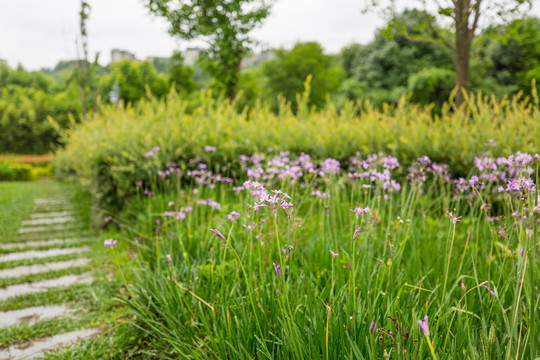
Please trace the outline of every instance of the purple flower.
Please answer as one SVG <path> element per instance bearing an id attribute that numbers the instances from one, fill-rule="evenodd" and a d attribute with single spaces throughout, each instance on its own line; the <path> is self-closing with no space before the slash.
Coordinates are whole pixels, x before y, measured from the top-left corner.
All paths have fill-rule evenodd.
<path id="1" fill-rule="evenodd" d="M 155 154 L 151 151 L 149 151 L 145 153 L 142 155 L 145 157 L 151 157 Z"/>
<path id="2" fill-rule="evenodd" d="M 256 227 L 257 225 L 254 221 L 253 224 L 251 226 L 244 224 L 243 223 L 243 227 L 244 227 L 250 231 L 254 230 Z"/>
<path id="3" fill-rule="evenodd" d="M 461 286 L 462 289 L 464 293 L 465 292 L 467 291 L 466 287 L 462 281 Z"/>
<path id="4" fill-rule="evenodd" d="M 418 321 L 419 327 L 419 332 L 421 336 L 428 336 L 430 335 L 429 328 L 428 320 L 428 316 L 426 315 L 424 318 L 424 320 L 420 320 Z"/>
<path id="5" fill-rule="evenodd" d="M 258 213 L 260 208 L 263 207 L 267 207 L 268 205 L 263 204 L 259 204 L 255 203 L 253 206 L 254 210 L 255 208 L 256 213 Z"/>
<path id="6" fill-rule="evenodd" d="M 349 210 L 357 215 L 356 216 L 362 215 L 366 213 L 369 213 L 370 211 L 369 207 L 366 206 L 365 208 L 359 207 L 354 208 Z"/>
<path id="7" fill-rule="evenodd" d="M 208 152 L 214 152 L 216 151 L 216 147 L 208 145 L 206 146 L 205 147 L 205 151 Z"/>
<path id="8" fill-rule="evenodd" d="M 227 214 L 227 218 L 232 222 L 236 222 L 236 221 L 240 216 L 240 214 L 234 211 L 230 212 L 232 213 Z"/>
<path id="9" fill-rule="evenodd" d="M 277 264 L 273 263 L 273 266 L 278 278 L 278 280 L 281 276 L 281 269 L 280 265 L 275 265 Z"/>
<path id="10" fill-rule="evenodd" d="M 477 286 L 484 287 L 490 292 L 491 296 L 495 296 L 495 294 L 489 286 L 487 286 L 489 282 L 490 281 L 485 281 L 480 284 Z"/>
<path id="11" fill-rule="evenodd" d="M 525 252 L 525 248 L 522 248 L 521 251 L 521 255 L 523 256 Z"/>
<path id="12" fill-rule="evenodd" d="M 137 243 L 141 243 L 142 241 L 140 237 L 135 237 L 134 239 Z"/>
<path id="13" fill-rule="evenodd" d="M 331 250 L 329 250 L 330 254 L 334 257 L 339 256 L 339 254 L 334 252 Z"/>
<path id="14" fill-rule="evenodd" d="M 311 195 L 321 198 L 321 199 L 324 198 L 328 197 L 329 193 L 328 192 L 324 192 L 324 193 L 319 190 L 316 190 L 312 191 Z"/>
<path id="15" fill-rule="evenodd" d="M 105 223 L 107 223 L 112 220 L 112 217 L 110 216 L 108 216 L 104 219 Z"/>
<path id="16" fill-rule="evenodd" d="M 448 216 L 449 216 L 452 223 L 455 224 L 459 222 L 461 222 L 462 216 L 457 217 L 452 214 L 452 212 L 448 212 Z"/>
<path id="17" fill-rule="evenodd" d="M 327 159 L 321 163 L 321 169 L 324 174 L 335 174 L 339 173 L 340 169 L 340 165 L 339 161 L 331 158 Z"/>
<path id="18" fill-rule="evenodd" d="M 167 259 L 169 265 L 172 265 L 172 258 L 170 254 L 168 254 L 166 255 Z"/>
<path id="19" fill-rule="evenodd" d="M 104 247 L 110 247 L 112 248 L 118 243 L 117 240 L 110 239 L 106 239 L 105 241 L 104 239 Z"/>
<path id="20" fill-rule="evenodd" d="M 369 327 L 369 333 L 372 334 L 375 332 L 375 322 L 372 322 Z"/>
<path id="21" fill-rule="evenodd" d="M 168 204 L 168 206 L 172 206 L 176 203 L 173 201 L 169 201 Z"/>
<path id="22" fill-rule="evenodd" d="M 353 240 L 357 240 L 356 239 L 358 236 L 361 229 L 361 227 L 358 227 L 355 231 L 353 235 Z"/>
<path id="23" fill-rule="evenodd" d="M 210 229 L 210 231 L 214 233 L 216 236 L 222 240 L 225 240 L 225 237 L 216 229 Z"/>
<path id="24" fill-rule="evenodd" d="M 160 147 L 158 146 L 154 147 L 152 149 L 153 152 L 159 152 L 160 151 Z"/>

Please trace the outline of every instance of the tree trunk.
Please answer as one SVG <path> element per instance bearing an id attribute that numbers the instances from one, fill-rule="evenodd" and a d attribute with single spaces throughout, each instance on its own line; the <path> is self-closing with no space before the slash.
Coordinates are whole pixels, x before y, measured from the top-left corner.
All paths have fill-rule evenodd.
<path id="1" fill-rule="evenodd" d="M 469 28 L 470 0 L 456 0 L 455 3 L 454 13 L 455 19 L 455 59 L 456 81 L 457 93 L 455 102 L 457 107 L 461 107 L 465 100 L 464 92 L 468 90 L 470 71 L 470 61 L 472 41 L 472 32 Z"/>

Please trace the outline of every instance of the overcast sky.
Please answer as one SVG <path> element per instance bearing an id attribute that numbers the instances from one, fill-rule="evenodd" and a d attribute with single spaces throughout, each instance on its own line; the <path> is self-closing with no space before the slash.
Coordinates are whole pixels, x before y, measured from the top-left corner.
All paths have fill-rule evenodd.
<path id="1" fill-rule="evenodd" d="M 80 0 L 18 0 L 14 1 L 0 0 L 0 59 L 6 60 L 11 67 L 21 63 L 26 69 L 35 70 L 44 67 L 53 67 L 60 60 L 77 58 L 75 42 L 78 35 Z M 290 47 L 297 41 L 319 41 L 328 52 L 336 52 L 344 46 L 353 42 L 365 43 L 372 39 L 375 29 L 382 26 L 384 21 L 375 14 L 362 15 L 361 10 L 365 0 L 275 0 L 270 17 L 266 19 L 262 27 L 253 32 L 254 37 L 268 47 Z M 105 64 L 110 62 L 110 51 L 115 47 L 133 52 L 140 60 L 150 55 L 168 57 L 176 47 L 181 49 L 198 44 L 174 40 L 167 32 L 167 24 L 162 20 L 150 15 L 140 0 L 88 0 L 92 7 L 88 28 L 90 54 L 100 53 L 100 63 Z M 537 7 L 533 13 L 540 14 Z"/>

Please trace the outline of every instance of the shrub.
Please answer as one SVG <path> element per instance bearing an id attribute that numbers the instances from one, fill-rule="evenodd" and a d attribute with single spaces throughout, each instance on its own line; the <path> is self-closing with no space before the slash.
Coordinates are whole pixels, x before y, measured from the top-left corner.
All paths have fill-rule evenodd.
<path id="1" fill-rule="evenodd" d="M 435 104 L 438 111 L 440 107 L 448 98 L 455 85 L 455 75 L 453 71 L 447 69 L 435 68 L 426 68 L 411 76 L 408 81 L 408 89 L 411 93 L 411 100 L 425 105 L 433 103 Z"/>
<path id="2" fill-rule="evenodd" d="M 9 163 L 0 161 L 0 181 L 26 181 L 35 180 L 46 177 L 52 177 L 52 168 L 50 165 L 44 166 L 34 166 L 30 164 L 16 163 Z"/>
<path id="3" fill-rule="evenodd" d="M 394 106 L 387 106 L 377 109 L 367 103 L 347 103 L 339 113 L 331 106 L 319 111 L 308 110 L 306 97 L 300 101 L 296 116 L 282 101 L 277 115 L 271 112 L 268 106 L 259 104 L 246 112 L 237 113 L 234 103 L 212 99 L 208 93 L 200 93 L 200 106 L 189 111 L 188 101 L 171 93 L 165 101 L 153 99 L 123 108 L 104 106 L 98 114 L 91 115 L 86 122 L 77 125 L 66 134 L 66 147 L 58 153 L 57 174 L 61 177 L 76 177 L 81 181 L 101 207 L 120 208 L 126 197 L 135 193 L 137 182 L 149 183 L 149 170 L 155 175 L 173 161 L 186 168 L 190 158 L 201 157 L 212 167 L 226 166 L 240 155 L 264 152 L 269 148 L 291 151 L 296 154 L 304 152 L 318 159 L 330 157 L 340 160 L 346 160 L 357 152 L 369 153 L 382 152 L 395 156 L 406 167 L 420 156 L 427 155 L 438 163 L 447 163 L 456 174 L 466 175 L 471 167 L 475 156 L 489 150 L 493 156 L 506 155 L 517 151 L 536 152 L 540 144 L 540 111 L 528 102 L 520 102 L 518 98 L 498 100 L 480 96 L 471 96 L 466 107 L 455 112 L 443 105 L 440 116 L 432 117 L 431 108 L 408 103 L 404 97 Z M 159 145 L 161 150 L 151 157 L 142 155 Z M 204 152 L 206 144 L 218 147 L 218 152 Z M 495 146 L 486 145 L 490 139 L 494 140 Z M 235 169 L 229 169 L 230 176 L 235 176 Z"/>

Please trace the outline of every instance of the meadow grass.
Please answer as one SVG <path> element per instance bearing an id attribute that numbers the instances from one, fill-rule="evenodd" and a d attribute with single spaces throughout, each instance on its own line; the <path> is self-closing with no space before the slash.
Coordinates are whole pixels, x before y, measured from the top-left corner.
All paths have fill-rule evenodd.
<path id="1" fill-rule="evenodd" d="M 502 190 L 485 174 L 454 182 L 432 162 L 429 168 L 408 168 L 409 176 L 391 191 L 390 178 L 379 178 L 376 171 L 363 177 L 343 176 L 342 170 L 328 171 L 331 161 L 315 166 L 326 171 L 320 177 L 310 164 L 301 164 L 306 176 L 291 177 L 293 164 L 283 155 L 268 159 L 258 177 L 268 176 L 263 184 L 252 182 L 231 184 L 218 174 L 200 170 L 154 174 L 154 182 L 139 185 L 139 196 L 130 200 L 123 214 L 113 216 L 124 234 L 117 246 L 111 246 L 113 254 L 128 249 L 136 254 L 130 262 L 116 261 L 128 289 L 122 300 L 130 309 L 133 316 L 131 323 L 163 358 L 208 359 L 369 359 L 392 358 L 411 359 L 434 358 L 534 359 L 539 355 L 538 308 L 540 294 L 538 290 L 537 232 L 538 200 L 529 193 L 537 189 Z M 525 171 L 512 173 L 518 180 L 537 173 L 532 157 Z M 192 165 L 198 169 L 218 169 L 198 161 Z"/>

